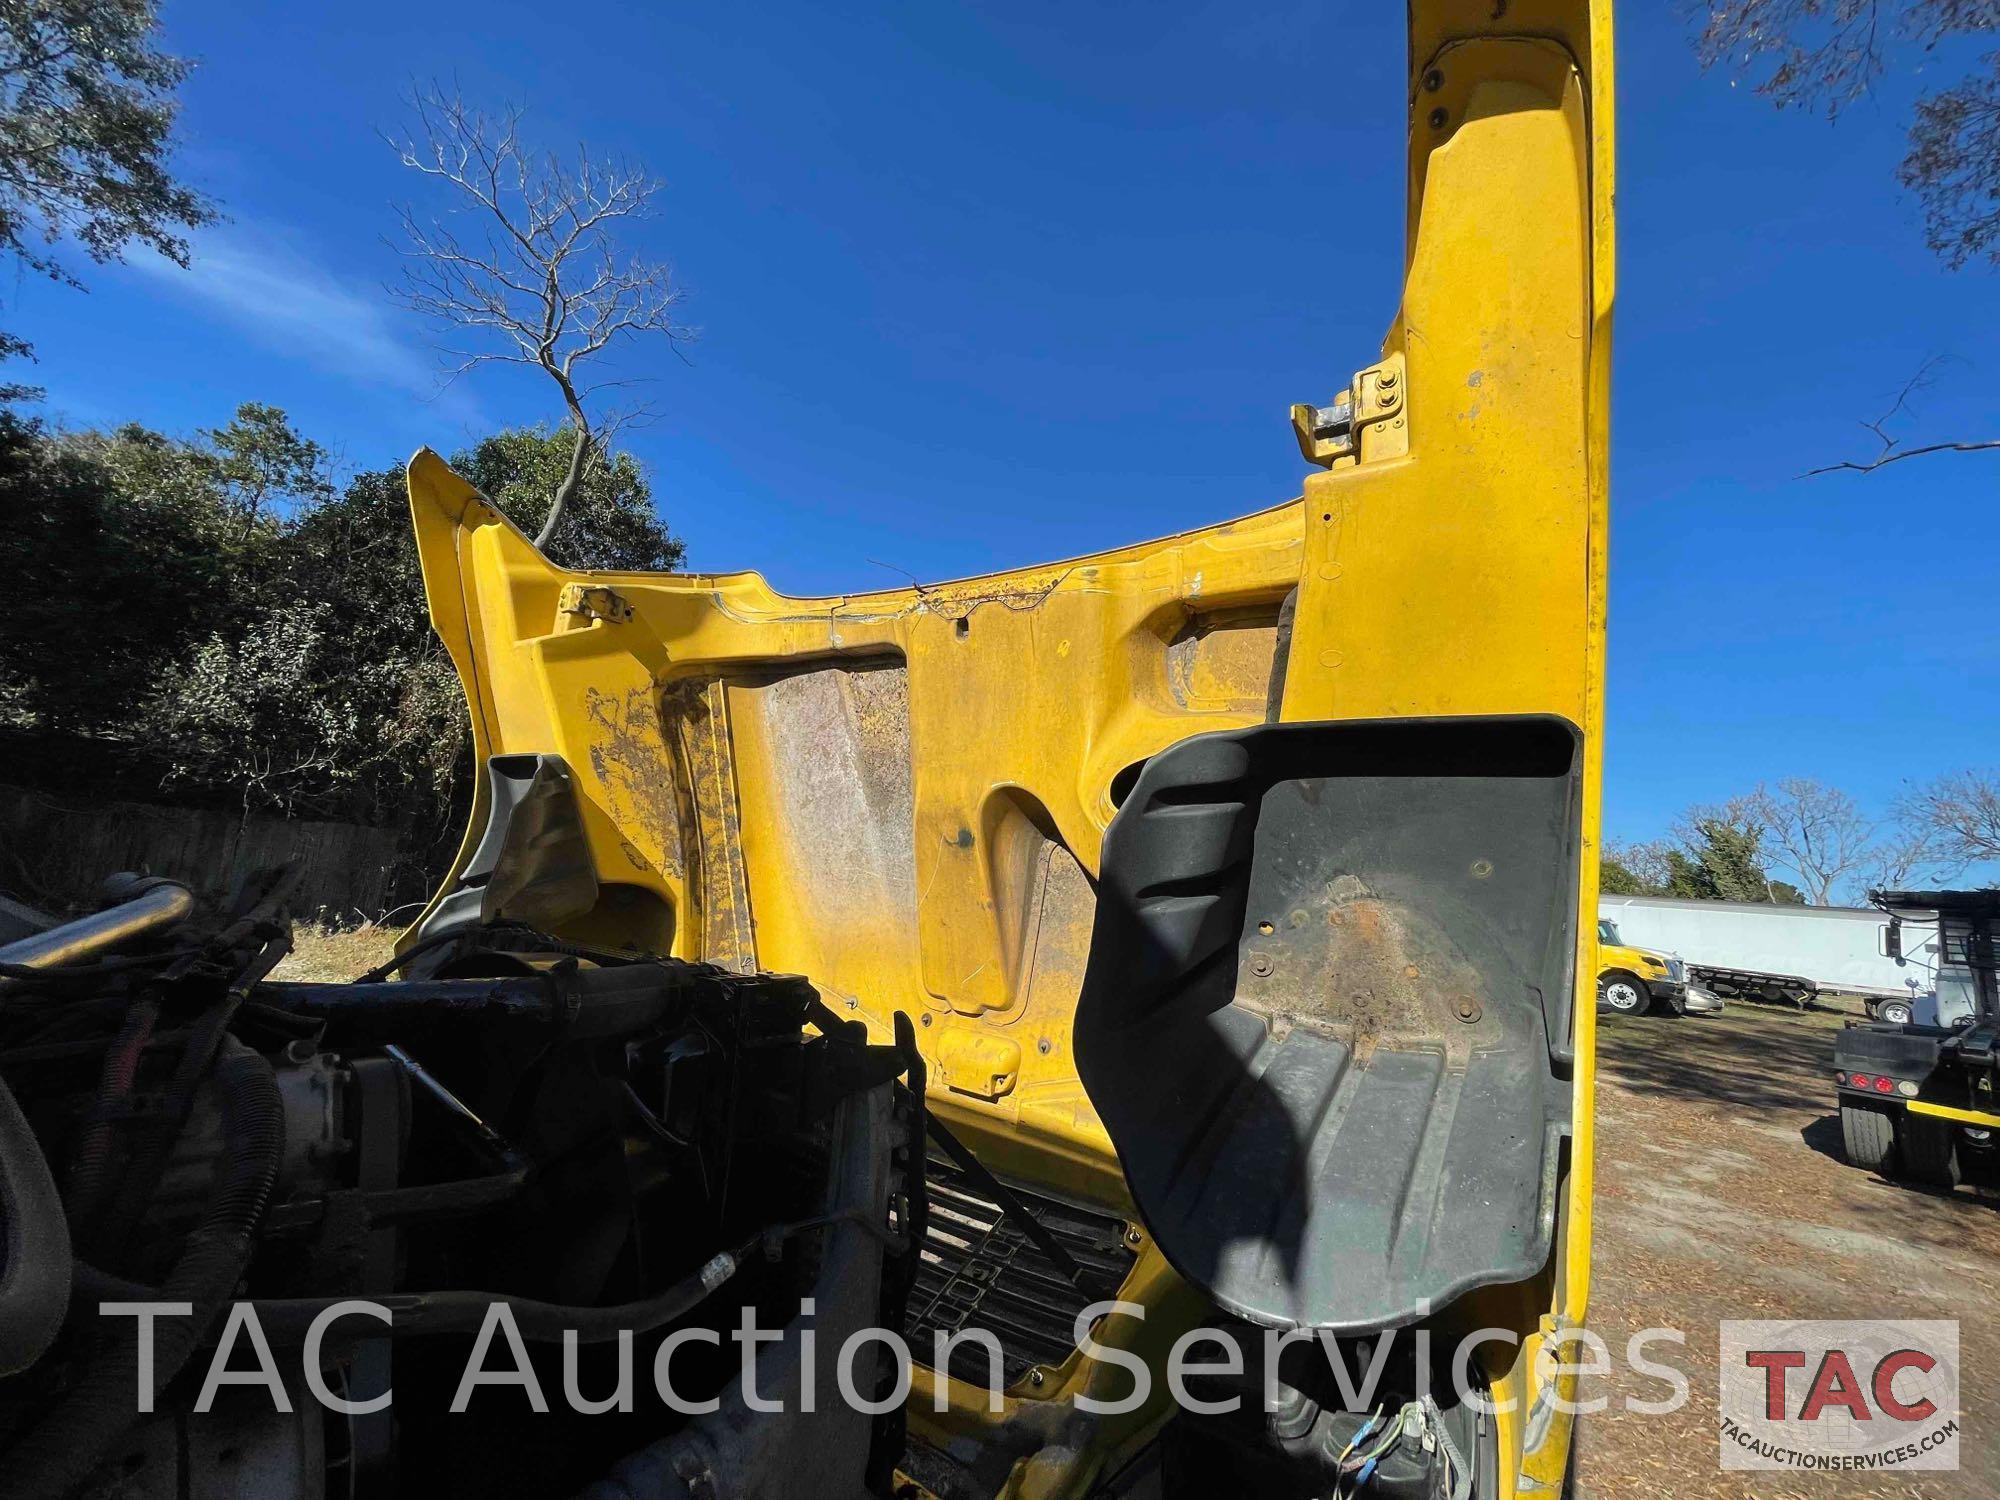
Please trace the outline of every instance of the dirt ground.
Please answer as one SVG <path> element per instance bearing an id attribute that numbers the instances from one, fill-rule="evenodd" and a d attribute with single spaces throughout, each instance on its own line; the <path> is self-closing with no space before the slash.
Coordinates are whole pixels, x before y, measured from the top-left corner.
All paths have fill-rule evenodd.
<path id="1" fill-rule="evenodd" d="M 1679 1413 L 1651 1417 L 1621 1410 L 1622 1395 L 1659 1400 L 1664 1386 L 1625 1371 L 1595 1387 L 1612 1398 L 1609 1410 L 1579 1419 L 1575 1494 L 1585 1500 L 1664 1496 L 2000 1496 L 2000 1325 L 1990 1314 L 2000 1302 L 2000 1204 L 1971 1186 L 1946 1195 L 1893 1184 L 1844 1162 L 1832 1087 L 1831 1040 L 1847 1016 L 1734 1002 L 1720 1017 L 1604 1017 L 1601 1025 L 1593 1278 L 1589 1321 L 1617 1355 L 1637 1329 L 1670 1326 L 1685 1329 L 1692 1398 Z M 1902 1477 L 1720 1472 L 1716 1400 L 1720 1319 L 1905 1317 L 1960 1320 L 1961 1472 Z"/>

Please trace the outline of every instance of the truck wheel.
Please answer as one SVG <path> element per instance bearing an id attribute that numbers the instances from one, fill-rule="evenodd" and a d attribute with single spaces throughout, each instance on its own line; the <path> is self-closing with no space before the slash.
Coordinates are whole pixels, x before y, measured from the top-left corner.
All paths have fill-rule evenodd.
<path id="1" fill-rule="evenodd" d="M 1884 1111 L 1844 1103 L 1839 1106 L 1844 1150 L 1849 1164 L 1868 1170 L 1884 1170 L 1897 1145 L 1893 1121 Z"/>
<path id="2" fill-rule="evenodd" d="M 1919 1184 L 1949 1191 L 1957 1186 L 1961 1179 L 1957 1149 L 1957 1128 L 1949 1122 L 1929 1117 L 1905 1114 L 1897 1121 L 1895 1129 L 1897 1149 L 1905 1175 Z"/>
<path id="3" fill-rule="evenodd" d="M 1599 977 L 1599 1001 L 1609 1009 L 1627 1015 L 1642 1014 L 1649 1008 L 1650 996 L 1642 982 L 1635 976 L 1625 971 L 1611 970 Z"/>
<path id="4" fill-rule="evenodd" d="M 1893 999 L 1879 1003 L 1874 1012 L 1874 1019 L 1898 1025 L 1909 1025 L 1914 1017 L 1909 1000 Z"/>

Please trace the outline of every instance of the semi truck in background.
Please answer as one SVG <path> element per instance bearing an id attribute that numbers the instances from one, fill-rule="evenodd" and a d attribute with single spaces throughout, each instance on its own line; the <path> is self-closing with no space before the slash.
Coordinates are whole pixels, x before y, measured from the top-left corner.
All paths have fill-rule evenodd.
<path id="1" fill-rule="evenodd" d="M 1725 996 L 1791 1002 L 1805 1008 L 1822 992 L 1862 997 L 1872 1018 L 1901 1024 L 1931 1015 L 1936 1005 L 1939 952 L 1936 913 L 1903 912 L 1892 941 L 1889 914 L 1874 908 L 1819 907 L 1656 897 L 1601 895 L 1599 917 L 1612 922 L 1625 943 L 1677 954 L 1686 962 L 1689 981 Z"/>

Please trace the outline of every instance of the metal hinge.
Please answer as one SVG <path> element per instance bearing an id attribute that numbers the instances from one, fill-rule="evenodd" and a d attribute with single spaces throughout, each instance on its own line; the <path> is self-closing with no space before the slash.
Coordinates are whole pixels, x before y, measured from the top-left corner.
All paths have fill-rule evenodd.
<path id="1" fill-rule="evenodd" d="M 1301 404 L 1291 407 L 1291 420 L 1300 450 L 1307 461 L 1327 468 L 1346 458 L 1358 462 L 1403 455 L 1408 449 L 1403 355 L 1394 353 L 1375 366 L 1357 372 L 1351 385 L 1326 406 Z"/>
<path id="2" fill-rule="evenodd" d="M 609 587 L 572 584 L 564 585 L 559 596 L 558 612 L 566 615 L 615 623 L 629 622 L 633 616 L 633 608 L 625 598 Z"/>

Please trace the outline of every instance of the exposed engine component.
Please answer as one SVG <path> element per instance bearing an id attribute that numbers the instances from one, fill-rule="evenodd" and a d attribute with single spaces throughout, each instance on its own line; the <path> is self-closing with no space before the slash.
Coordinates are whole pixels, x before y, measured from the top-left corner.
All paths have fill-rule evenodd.
<path id="1" fill-rule="evenodd" d="M 426 977 L 317 986 L 268 979 L 290 944 L 282 871 L 252 882 L 223 912 L 200 911 L 182 886 L 127 887 L 110 910 L 0 949 L 0 1492 L 15 1500 L 65 1496 L 353 1496 L 466 1492 L 672 1496 L 884 1493 L 903 1445 L 900 1407 L 874 1415 L 837 1400 L 775 1420 L 746 1406 L 730 1332 L 752 1313 L 771 1341 L 750 1350 L 766 1400 L 813 1380 L 830 1392 L 843 1343 L 855 1328 L 902 1328 L 925 1221 L 922 1068 L 913 1044 L 869 1045 L 864 1027 L 830 1013 L 806 981 L 577 947 L 517 925 L 464 925 L 423 946 Z M 894 1382 L 889 1362 L 867 1357 L 853 1377 L 872 1393 Z M 650 1389 L 669 1363 L 680 1411 Z"/>

